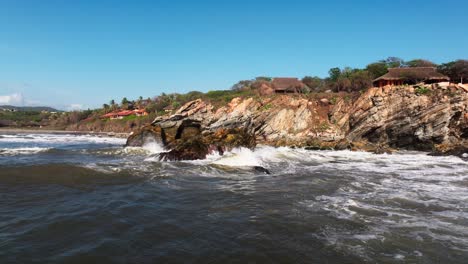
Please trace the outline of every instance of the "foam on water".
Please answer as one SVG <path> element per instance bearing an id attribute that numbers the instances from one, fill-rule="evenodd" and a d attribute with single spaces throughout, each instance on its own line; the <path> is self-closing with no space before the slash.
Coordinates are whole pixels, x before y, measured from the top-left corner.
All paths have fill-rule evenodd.
<path id="1" fill-rule="evenodd" d="M 148 140 L 143 144 L 142 148 L 151 154 L 158 154 L 166 151 L 164 147 L 159 143 L 154 140 Z"/>
<path id="2" fill-rule="evenodd" d="M 231 151 L 226 153 L 222 156 L 216 155 L 207 158 L 209 159 L 213 159 L 211 163 L 213 164 L 229 166 L 240 166 L 238 167 L 247 166 L 264 166 L 264 165 L 258 152 L 255 152 L 247 148 L 236 148 Z"/>
<path id="3" fill-rule="evenodd" d="M 24 147 L 22 148 L 1 148 L 0 151 L 0 156 L 3 155 L 7 155 L 11 156 L 18 155 L 22 155 L 35 154 L 37 153 L 46 151 L 50 149 L 51 148 L 39 147 Z"/>
<path id="4" fill-rule="evenodd" d="M 357 223 L 366 228 L 346 228 L 347 224 L 339 225 L 326 224 L 314 234 L 330 245 L 353 255 L 361 255 L 370 259 L 368 248 L 397 244 L 392 239 L 402 238 L 402 241 L 416 241 L 430 245 L 444 245 L 446 249 L 468 254 L 468 162 L 453 156 L 440 157 L 430 156 L 422 152 L 400 152 L 392 154 L 377 154 L 349 151 L 311 151 L 299 148 L 273 147 L 261 146 L 253 150 L 246 148 L 237 148 L 222 155 L 212 153 L 204 160 L 180 162 L 159 162 L 158 154 L 166 150 L 155 141 L 146 142 L 142 148 L 122 148 L 124 139 L 79 135 L 29 135 L 5 135 L 0 138 L 0 155 L 27 155 L 47 156 L 42 153 L 54 147 L 70 144 L 88 144 L 101 147 L 92 150 L 86 149 L 79 153 L 78 160 L 89 158 L 84 167 L 108 174 L 119 173 L 123 175 L 140 176 L 152 179 L 156 177 L 168 177 L 174 189 L 180 188 L 178 180 L 188 183 L 196 176 L 210 177 L 209 181 L 202 184 L 214 184 L 208 189 L 241 193 L 246 198 L 245 203 L 272 198 L 267 196 L 247 196 L 263 192 L 267 195 L 282 195 L 290 207 L 307 221 L 307 211 L 313 216 L 324 215 L 341 223 Z M 386 252 L 390 258 L 403 261 L 412 261 L 416 258 L 421 258 L 430 253 L 422 248 L 411 248 L 411 250 Z M 272 175 L 251 171 L 243 171 L 238 168 L 260 166 L 268 169 Z M 282 193 L 282 180 L 287 181 L 290 189 Z M 291 193 L 299 193 L 292 199 L 288 198 Z M 71 156 L 70 161 L 78 161 L 77 156 Z M 275 183 L 264 190 L 270 180 Z M 51 156 L 59 160 L 63 155 Z M 191 176 L 181 180 L 182 174 Z M 268 193 L 273 187 L 277 193 Z M 194 190 L 191 185 L 185 190 Z M 155 185 L 161 187 L 159 180 Z M 302 191 L 301 186 L 308 187 Z M 256 213 L 262 210 L 252 210 Z"/>
<path id="5" fill-rule="evenodd" d="M 18 134 L 10 135 L 1 135 L 0 142 L 13 143 L 49 143 L 53 144 L 66 143 L 98 143 L 121 144 L 125 144 L 126 140 L 125 138 L 121 138 L 104 136 L 85 134 L 81 135 L 69 134 Z"/>
<path id="6" fill-rule="evenodd" d="M 366 250 L 356 250 L 356 243 L 368 243 L 368 241 L 380 241 L 396 230 L 403 228 L 414 230 L 405 234 L 408 238 L 421 237 L 442 243 L 450 242 L 452 249 L 468 252 L 468 205 L 468 162 L 454 156 L 431 156 L 426 153 L 405 151 L 392 154 L 376 154 L 365 152 L 345 151 L 310 151 L 303 149 L 260 147 L 253 151 L 245 148 L 234 149 L 222 156 L 215 154 L 208 156 L 206 160 L 192 162 L 197 165 L 254 166 L 262 166 L 268 168 L 273 175 L 311 174 L 316 173 L 336 175 L 345 183 L 333 193 L 316 196 L 315 200 L 298 202 L 311 210 L 324 211 L 337 218 L 367 224 L 367 230 L 345 234 L 340 230 L 329 230 L 326 237 L 330 244 L 338 244 L 350 252 L 359 252 L 366 256 Z M 417 250 L 405 253 L 394 253 L 395 259 L 404 259 L 408 257 L 423 257 Z M 219 188 L 232 188 L 227 185 Z M 227 177 L 221 174 L 217 177 Z"/>

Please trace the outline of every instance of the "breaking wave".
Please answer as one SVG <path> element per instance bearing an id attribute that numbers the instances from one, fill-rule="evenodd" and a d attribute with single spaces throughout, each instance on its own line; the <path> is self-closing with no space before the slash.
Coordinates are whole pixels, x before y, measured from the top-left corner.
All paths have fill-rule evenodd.
<path id="1" fill-rule="evenodd" d="M 0 156 L 4 155 L 7 156 L 23 155 L 27 155 L 34 154 L 47 151 L 52 148 L 40 147 L 25 147 L 21 148 L 4 148 L 0 149 Z"/>
<path id="2" fill-rule="evenodd" d="M 32 143 L 39 144 L 43 143 L 58 144 L 83 143 L 100 143 L 119 144 L 124 145 L 127 139 L 114 137 L 96 135 L 86 134 L 81 135 L 69 134 L 31 134 L 14 134 L 10 135 L 8 134 L 4 135 L 0 138 L 0 142 L 9 143 L 21 143 L 25 144 Z"/>
<path id="3" fill-rule="evenodd" d="M 125 244 L 128 240 L 148 241 L 148 253 L 161 252 L 160 246 L 177 253 L 182 244 L 183 252 L 201 252 L 209 257 L 214 253 L 202 250 L 217 248 L 222 253 L 228 247 L 243 253 L 248 252 L 253 242 L 259 254 L 269 256 L 282 250 L 309 258 L 333 256 L 338 263 L 352 256 L 352 263 L 396 263 L 400 262 L 429 263 L 436 258 L 445 263 L 463 263 L 468 255 L 468 162 L 456 156 L 437 157 L 421 152 L 404 151 L 392 154 L 378 154 L 348 151 L 311 151 L 299 148 L 261 146 L 255 149 L 239 148 L 227 152 L 223 155 L 213 154 L 203 160 L 163 162 L 157 157 L 165 148 L 156 142 L 147 142 L 142 148 L 123 148 L 124 139 L 60 135 L 32 135 L 10 136 L 0 137 L 0 189 L 9 200 L 0 207 L 0 214 L 13 223 L 21 223 L 42 208 L 42 221 L 34 221 L 37 230 L 44 233 L 38 239 L 45 240 L 59 223 L 67 226 L 62 233 L 56 234 L 58 241 L 70 237 L 74 241 L 89 239 L 86 232 L 69 233 L 78 225 L 64 223 L 78 219 L 83 223 L 80 227 L 94 237 L 102 237 L 106 247 L 116 251 L 122 259 L 129 256 L 119 251 L 113 240 Z M 20 232 L 8 232 L 8 247 L 17 247 L 11 250 L 29 250 L 22 247 L 31 239 L 27 225 L 23 228 L 18 224 Z M 135 247 L 128 262 L 136 262 L 131 256 L 139 256 L 141 247 Z M 84 253 L 99 255 L 100 245 Z M 83 247 L 79 242 L 70 252 L 80 251 Z M 95 214 L 108 213 L 104 221 Z M 49 211 L 56 212 L 56 218 L 48 218 Z M 264 167 L 270 174 L 251 168 Z M 55 249 L 63 247 L 59 242 L 50 247 Z M 121 232 L 122 225 L 128 225 L 128 230 Z M 275 260 L 263 259 L 267 263 Z M 284 262 L 294 262 L 291 258 Z"/>

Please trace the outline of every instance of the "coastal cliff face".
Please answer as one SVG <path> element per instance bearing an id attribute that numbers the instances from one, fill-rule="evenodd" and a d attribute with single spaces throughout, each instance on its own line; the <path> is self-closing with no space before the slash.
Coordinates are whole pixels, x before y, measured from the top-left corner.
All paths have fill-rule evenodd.
<path id="1" fill-rule="evenodd" d="M 208 153 L 217 152 L 221 153 L 235 147 L 247 147 L 252 148 L 259 144 L 277 146 L 294 146 L 315 149 L 347 149 L 386 152 L 399 148 L 432 151 L 442 153 L 466 152 L 468 144 L 468 90 L 463 86 L 441 87 L 435 85 L 426 87 L 411 86 L 372 88 L 356 97 L 345 95 L 313 98 L 299 95 L 292 96 L 288 95 L 254 98 L 235 98 L 225 106 L 218 109 L 201 100 L 192 101 L 181 107 L 175 114 L 156 118 L 151 125 L 140 130 L 130 136 L 127 142 L 127 146 L 140 146 L 149 141 L 156 141 L 164 145 L 168 152 L 162 153 L 161 157 L 172 160 L 204 158 Z"/>

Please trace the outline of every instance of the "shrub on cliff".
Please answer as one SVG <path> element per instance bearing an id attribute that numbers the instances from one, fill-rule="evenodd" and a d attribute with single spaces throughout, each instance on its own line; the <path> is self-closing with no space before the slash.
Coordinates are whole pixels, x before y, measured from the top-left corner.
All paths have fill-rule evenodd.
<path id="1" fill-rule="evenodd" d="M 327 80 L 327 86 L 331 89 L 337 92 L 344 91 L 349 92 L 353 92 L 357 91 L 364 90 L 372 86 L 372 78 L 367 70 L 359 69 L 355 69 L 348 67 L 342 69 L 336 68 L 332 68 L 329 72 L 330 76 Z"/>
<path id="2" fill-rule="evenodd" d="M 442 64 L 437 67 L 437 70 L 441 73 L 448 76 L 452 82 L 455 82 L 468 83 L 468 60 L 456 60 L 458 61 L 454 61 Z"/>

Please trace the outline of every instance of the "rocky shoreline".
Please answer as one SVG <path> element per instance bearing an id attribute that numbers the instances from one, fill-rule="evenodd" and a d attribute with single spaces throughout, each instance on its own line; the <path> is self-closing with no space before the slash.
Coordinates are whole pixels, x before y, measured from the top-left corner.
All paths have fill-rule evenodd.
<path id="1" fill-rule="evenodd" d="M 156 118 L 150 125 L 133 133 L 127 140 L 127 146 L 140 146 L 150 141 L 155 141 L 163 145 L 168 151 L 161 154 L 161 159 L 176 160 L 204 159 L 209 153 L 216 152 L 220 154 L 235 147 L 255 148 L 257 144 L 277 146 L 304 147 L 310 149 L 345 149 L 369 151 L 378 153 L 389 152 L 401 149 L 429 151 L 438 154 L 462 155 L 468 151 L 468 92 L 464 87 L 452 86 L 441 86 L 434 84 L 427 86 L 406 86 L 371 88 L 356 97 L 340 96 L 329 98 L 311 98 L 304 95 L 277 95 L 266 97 L 235 98 L 224 106 L 216 109 L 210 104 L 199 99 L 185 104 L 173 114 Z"/>
<path id="2" fill-rule="evenodd" d="M 85 135 L 95 135 L 113 137 L 126 138 L 128 137 L 130 133 L 105 132 L 85 131 L 77 131 L 65 130 L 43 129 L 38 129 L 18 128 L 0 128 L 0 134 L 22 134 L 26 133 L 31 134 L 62 134 Z"/>

